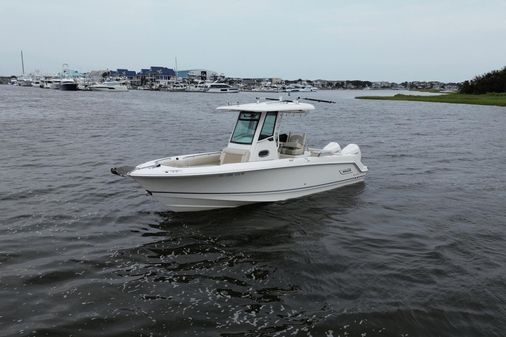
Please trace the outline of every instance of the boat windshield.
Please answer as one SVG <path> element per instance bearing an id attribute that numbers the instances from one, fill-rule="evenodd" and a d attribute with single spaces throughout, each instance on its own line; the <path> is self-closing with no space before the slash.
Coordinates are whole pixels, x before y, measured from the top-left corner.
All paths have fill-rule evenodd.
<path id="1" fill-rule="evenodd" d="M 266 115 L 263 126 L 260 133 L 259 140 L 262 140 L 270 137 L 274 134 L 275 124 L 276 124 L 277 112 L 268 112 Z"/>
<path id="2" fill-rule="evenodd" d="M 255 133 L 259 120 L 260 116 L 260 112 L 240 112 L 238 120 L 231 138 L 231 142 L 241 144 L 252 144 Z"/>

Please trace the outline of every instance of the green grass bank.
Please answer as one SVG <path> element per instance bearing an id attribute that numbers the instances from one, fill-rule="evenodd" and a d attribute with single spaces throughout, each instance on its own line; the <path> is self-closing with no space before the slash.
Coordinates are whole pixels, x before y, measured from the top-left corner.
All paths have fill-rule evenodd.
<path id="1" fill-rule="evenodd" d="M 360 99 L 387 100 L 410 101 L 425 102 L 444 103 L 467 104 L 483 105 L 506 106 L 506 93 L 493 93 L 476 95 L 468 94 L 453 93 L 450 94 L 427 96 L 407 95 L 399 94 L 392 96 L 359 96 L 355 98 Z"/>

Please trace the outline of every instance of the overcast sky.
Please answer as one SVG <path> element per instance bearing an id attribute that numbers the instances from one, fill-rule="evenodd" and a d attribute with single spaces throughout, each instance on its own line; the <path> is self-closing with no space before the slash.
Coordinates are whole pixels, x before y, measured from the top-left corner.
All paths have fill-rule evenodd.
<path id="1" fill-rule="evenodd" d="M 20 49 L 24 52 L 25 70 L 49 73 L 60 71 L 63 63 L 67 63 L 71 69 L 81 70 L 127 68 L 135 70 L 152 65 L 174 66 L 176 56 L 179 69 L 206 68 L 234 77 L 280 77 L 286 79 L 349 79 L 399 81 L 416 80 L 460 81 L 506 65 L 506 0 L 419 0 L 315 0 L 311 1 L 251 0 L 189 0 L 179 1 L 157 0 L 0 0 L 0 75 L 21 74 Z"/>

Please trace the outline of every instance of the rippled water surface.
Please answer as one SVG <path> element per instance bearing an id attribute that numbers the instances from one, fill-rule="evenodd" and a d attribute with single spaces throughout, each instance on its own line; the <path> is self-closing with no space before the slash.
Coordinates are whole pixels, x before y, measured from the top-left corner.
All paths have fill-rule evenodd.
<path id="1" fill-rule="evenodd" d="M 213 109 L 228 102 L 250 102 L 261 94 L 246 93 L 221 95 L 131 91 L 127 93 L 72 92 L 0 86 L 0 336 L 461 336 L 506 336 L 506 109 L 498 107 L 355 100 L 356 91 L 317 92 L 304 95 L 336 100 L 334 105 L 318 104 L 315 113 L 287 120 L 289 129 L 309 132 L 309 145 L 322 147 L 330 141 L 359 144 L 370 171 L 365 183 L 286 202 L 255 205 L 235 209 L 185 214 L 168 213 L 132 180 L 110 175 L 110 166 L 133 165 L 164 156 L 217 150 L 225 146 L 236 115 Z"/>

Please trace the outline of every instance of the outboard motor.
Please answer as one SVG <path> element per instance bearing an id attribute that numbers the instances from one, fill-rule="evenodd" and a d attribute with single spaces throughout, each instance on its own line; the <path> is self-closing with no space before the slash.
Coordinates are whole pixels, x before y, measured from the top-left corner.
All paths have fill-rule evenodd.
<path id="1" fill-rule="evenodd" d="M 341 153 L 344 155 L 354 155 L 359 157 L 360 160 L 361 158 L 361 152 L 359 146 L 356 144 L 350 144 L 343 148 Z"/>
<path id="2" fill-rule="evenodd" d="M 339 144 L 335 142 L 331 142 L 325 146 L 321 151 L 320 153 L 323 155 L 327 154 L 328 155 L 339 153 L 341 150 L 341 148 Z"/>

